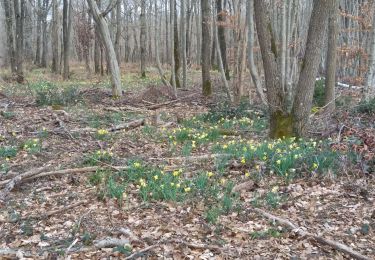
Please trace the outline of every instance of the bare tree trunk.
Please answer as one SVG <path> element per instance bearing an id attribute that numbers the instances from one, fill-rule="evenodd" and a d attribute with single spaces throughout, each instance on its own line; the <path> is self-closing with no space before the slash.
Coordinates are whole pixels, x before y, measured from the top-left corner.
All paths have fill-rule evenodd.
<path id="1" fill-rule="evenodd" d="M 119 67 L 120 67 L 121 61 L 121 54 L 120 43 L 122 27 L 121 24 L 122 19 L 121 10 L 121 5 L 122 1 L 120 0 L 118 0 L 116 10 L 116 30 L 115 43 L 115 47 L 116 55 Z"/>
<path id="2" fill-rule="evenodd" d="M 262 83 L 259 76 L 258 71 L 255 64 L 254 55 L 254 23 L 253 25 L 254 19 L 254 0 L 247 0 L 247 8 L 248 36 L 248 64 L 251 76 L 256 89 L 259 96 L 261 100 L 264 105 L 267 105 L 267 103 L 265 95 L 262 87 Z"/>
<path id="3" fill-rule="evenodd" d="M 186 14 L 185 16 L 186 8 L 186 0 L 181 0 L 181 31 L 182 51 L 182 66 L 183 72 L 182 74 L 183 78 L 182 80 L 183 82 L 182 86 L 185 90 L 187 86 L 187 61 L 186 42 L 186 35 L 185 31 L 186 31 L 185 25 L 186 21 Z"/>
<path id="4" fill-rule="evenodd" d="M 110 34 L 107 22 L 105 18 L 105 14 L 100 12 L 96 3 L 94 0 L 86 0 L 91 10 L 94 19 L 98 27 L 102 39 L 103 39 L 105 46 L 107 57 L 108 55 L 111 76 L 112 82 L 112 96 L 117 97 L 122 96 L 122 90 L 120 70 L 118 64 L 113 44 L 111 40 Z M 110 5 L 112 5 L 114 0 L 111 1 Z"/>
<path id="5" fill-rule="evenodd" d="M 59 72 L 59 63 L 60 65 L 59 56 L 59 28 L 58 23 L 59 25 L 59 20 L 58 5 L 57 0 L 53 0 L 52 5 L 52 31 L 51 29 L 52 37 L 52 68 L 52 72 L 57 73 Z"/>
<path id="6" fill-rule="evenodd" d="M 373 15 L 373 19 L 371 31 L 370 35 L 371 39 L 370 44 L 370 49 L 368 63 L 368 69 L 366 77 L 365 86 L 365 100 L 368 101 L 375 96 L 375 87 L 373 83 L 375 71 L 375 15 L 375 4 L 372 5 L 373 10 L 371 12 Z"/>
<path id="7" fill-rule="evenodd" d="M 16 43 L 15 61 L 16 67 L 16 78 L 18 83 L 23 83 L 24 79 L 23 68 L 23 38 L 24 18 L 25 4 L 25 0 L 15 0 L 14 3 L 14 12 L 16 20 L 16 33 L 15 37 Z"/>
<path id="8" fill-rule="evenodd" d="M 43 11 L 42 20 L 43 18 L 42 25 L 42 52 L 41 63 L 41 67 L 46 68 L 47 66 L 47 62 L 48 44 L 47 25 L 47 20 L 49 5 L 49 0 L 43 0 Z"/>
<path id="9" fill-rule="evenodd" d="M 145 14 L 146 4 L 146 0 L 141 0 L 141 5 L 140 24 L 141 28 L 140 29 L 140 44 L 141 64 L 141 77 L 144 78 L 146 77 L 146 29 L 147 31 L 146 24 L 146 18 Z"/>
<path id="10" fill-rule="evenodd" d="M 201 53 L 202 77 L 202 94 L 207 97 L 212 95 L 212 86 L 210 74 L 210 53 L 211 55 L 210 49 L 211 45 L 210 24 L 210 19 L 211 15 L 210 6 L 210 0 L 200 0 L 201 4 L 202 21 L 201 25 L 202 31 L 202 49 Z"/>
<path id="11" fill-rule="evenodd" d="M 220 47 L 220 51 L 223 64 L 225 71 L 226 79 L 230 81 L 230 73 L 228 64 L 227 59 L 227 53 L 226 55 L 227 49 L 226 44 L 225 29 L 224 25 L 226 21 L 226 14 L 225 14 L 223 9 L 222 0 L 216 0 L 217 17 L 218 25 L 218 34 L 219 39 L 218 44 Z"/>
<path id="12" fill-rule="evenodd" d="M 70 38 L 71 30 L 70 32 L 71 22 L 71 14 L 72 8 L 71 1 L 73 0 L 63 0 L 63 44 L 64 48 L 63 57 L 63 63 L 64 67 L 63 72 L 63 78 L 67 80 L 70 76 L 69 62 L 70 54 Z"/>
<path id="13" fill-rule="evenodd" d="M 6 20 L 7 43 L 7 44 L 10 61 L 10 65 L 11 71 L 12 73 L 16 73 L 16 67 L 14 39 L 14 35 L 13 26 L 14 22 L 13 17 L 13 10 L 14 10 L 12 2 L 9 0 L 3 0 L 4 11 Z"/>
<path id="14" fill-rule="evenodd" d="M 178 18 L 177 13 L 176 0 L 171 0 L 174 1 L 173 14 L 174 19 L 172 24 L 171 22 L 171 26 L 173 26 L 173 32 L 171 29 L 171 33 L 173 33 L 173 37 L 174 43 L 173 42 L 174 49 L 173 47 L 174 57 L 174 72 L 176 84 L 176 88 L 180 88 L 181 87 L 180 78 L 180 70 L 181 66 L 180 51 L 179 43 L 178 28 Z"/>
<path id="15" fill-rule="evenodd" d="M 174 30 L 173 26 L 175 17 L 173 9 L 174 11 L 175 0 L 170 0 L 170 8 L 171 12 L 170 15 L 171 19 L 170 28 L 170 32 L 171 40 L 170 38 L 171 49 L 170 54 L 171 52 L 171 81 L 173 89 L 173 94 L 176 99 L 177 96 L 176 82 L 175 65 L 175 51 L 174 53 L 175 45 L 174 47 L 175 42 L 174 37 L 175 37 Z"/>
<path id="16" fill-rule="evenodd" d="M 299 79 L 296 90 L 296 94 L 292 110 L 293 120 L 293 132 L 296 137 L 304 136 L 306 133 L 307 126 L 309 122 L 309 116 L 311 111 L 314 88 L 320 60 L 320 55 L 324 42 L 324 38 L 328 22 L 329 12 L 331 9 L 332 3 L 337 0 L 320 0 L 318 1 L 314 1 L 314 5 L 312 14 L 310 21 L 309 29 L 307 38 L 305 55 L 302 62 L 302 66 Z"/>
<path id="17" fill-rule="evenodd" d="M 328 34 L 328 46 L 326 62 L 326 68 L 325 91 L 325 102 L 326 110 L 330 112 L 335 109 L 335 97 L 336 75 L 337 53 L 336 47 L 337 49 L 338 35 L 339 34 L 338 27 L 339 5 L 338 0 L 332 0 L 333 2 L 332 7 L 330 11 L 329 17 Z"/>
<path id="18" fill-rule="evenodd" d="M 36 13 L 37 13 L 36 19 L 37 19 L 36 40 L 36 49 L 34 65 L 35 64 L 39 66 L 41 62 L 41 45 L 42 27 L 42 18 L 41 11 L 42 7 L 41 0 L 37 0 L 37 9 Z"/>

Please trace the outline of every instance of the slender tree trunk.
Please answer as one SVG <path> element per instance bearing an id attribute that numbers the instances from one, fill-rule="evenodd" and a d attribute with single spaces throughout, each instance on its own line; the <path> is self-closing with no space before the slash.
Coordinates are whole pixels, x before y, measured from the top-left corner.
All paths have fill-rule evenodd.
<path id="1" fill-rule="evenodd" d="M 302 66 L 299 79 L 296 90 L 296 94 L 292 110 L 293 120 L 293 132 L 296 137 L 305 136 L 309 120 L 309 116 L 311 112 L 315 81 L 317 74 L 321 55 L 321 51 L 324 43 L 324 38 L 328 22 L 329 12 L 331 10 L 332 2 L 337 0 L 320 0 L 318 1 L 314 1 L 314 5 L 310 22 L 306 45 L 305 55 L 302 62 Z"/>
<path id="2" fill-rule="evenodd" d="M 175 65 L 175 51 L 174 53 L 175 45 L 174 47 L 175 42 L 174 37 L 175 37 L 173 25 L 174 23 L 175 15 L 174 17 L 174 12 L 175 0 L 170 0 L 170 8 L 171 12 L 170 16 L 171 18 L 170 31 L 171 40 L 170 38 L 171 49 L 170 54 L 171 52 L 171 81 L 173 89 L 173 94 L 176 99 L 177 96 L 176 82 Z"/>
<path id="3" fill-rule="evenodd" d="M 202 45 L 201 54 L 202 76 L 202 94 L 207 97 L 212 95 L 212 86 L 210 72 L 210 53 L 211 55 L 210 49 L 211 45 L 210 24 L 210 19 L 211 15 L 210 6 L 210 0 L 200 0 L 201 4 L 202 21 L 201 25 L 202 31 Z"/>
<path id="4" fill-rule="evenodd" d="M 225 25 L 226 19 L 226 14 L 225 14 L 223 9 L 222 0 L 216 0 L 217 17 L 218 25 L 218 30 L 219 40 L 218 44 L 220 47 L 220 51 L 223 64 L 225 71 L 226 79 L 230 81 L 230 73 L 228 64 L 227 59 L 227 49 L 226 45 L 225 28 L 224 23 Z"/>
<path id="5" fill-rule="evenodd" d="M 254 0 L 247 0 L 247 6 L 248 38 L 248 64 L 251 76 L 256 89 L 259 96 L 261 100 L 264 105 L 267 105 L 267 103 L 265 95 L 262 87 L 262 83 L 259 76 L 258 71 L 255 64 L 254 55 L 254 34 L 255 36 L 254 29 Z"/>
<path id="6" fill-rule="evenodd" d="M 185 34 L 186 29 L 185 25 L 186 21 L 186 15 L 185 17 L 186 7 L 186 0 L 181 0 L 181 31 L 182 51 L 182 67 L 183 71 L 182 75 L 183 79 L 182 78 L 183 83 L 182 86 L 185 90 L 187 86 L 187 61 L 186 42 L 186 32 Z"/>
<path id="7" fill-rule="evenodd" d="M 42 16 L 41 11 L 42 7 L 41 0 L 37 0 L 37 12 L 36 10 L 37 16 L 36 15 L 37 20 L 36 39 L 36 51 L 34 64 L 38 65 L 39 66 L 41 62 L 41 45 L 42 27 Z"/>
<path id="8" fill-rule="evenodd" d="M 180 78 L 180 71 L 181 65 L 179 40 L 178 31 L 178 20 L 177 11 L 176 0 L 171 0 L 175 2 L 174 3 L 173 16 L 174 17 L 172 25 L 173 27 L 173 33 L 171 30 L 171 33 L 175 34 L 173 35 L 174 45 L 173 43 L 174 49 L 173 47 L 174 57 L 174 72 L 176 84 L 176 88 L 180 88 L 181 87 Z"/>
<path id="9" fill-rule="evenodd" d="M 141 0 L 141 5 L 140 24 L 141 28 L 140 29 L 140 38 L 141 66 L 141 77 L 144 78 L 146 77 L 146 29 L 147 31 L 146 24 L 146 18 L 145 14 L 146 8 L 146 0 Z"/>
<path id="10" fill-rule="evenodd" d="M 13 15 L 13 6 L 12 2 L 9 1 L 11 0 L 3 0 L 5 19 L 6 17 L 6 22 L 7 42 L 8 51 L 9 55 L 11 72 L 16 74 L 16 64 L 14 40 L 14 35 L 13 26 L 14 22 Z"/>
<path id="11" fill-rule="evenodd" d="M 16 65 L 16 78 L 18 83 L 23 83 L 24 79 L 23 68 L 23 47 L 24 49 L 23 42 L 23 38 L 24 18 L 25 4 L 25 0 L 15 0 L 14 3 L 14 12 L 16 20 L 16 33 L 15 37 L 16 43 L 16 57 L 15 61 Z"/>
<path id="12" fill-rule="evenodd" d="M 371 31 L 370 36 L 371 37 L 368 64 L 368 69 L 366 77 L 365 86 L 365 95 L 364 99 L 367 101 L 371 100 L 370 99 L 375 97 L 375 87 L 373 83 L 375 72 L 375 4 L 373 4 L 372 7 L 373 10 L 371 12 L 373 15 L 373 19 Z"/>
<path id="13" fill-rule="evenodd" d="M 114 47 L 110 35 L 110 33 L 107 22 L 105 18 L 101 12 L 100 12 L 96 3 L 94 0 L 86 0 L 89 6 L 92 13 L 94 19 L 98 27 L 100 34 L 105 46 L 107 57 L 108 55 L 111 76 L 112 82 L 112 96 L 117 97 L 122 96 L 122 90 L 120 70 L 118 64 Z"/>
<path id="14" fill-rule="evenodd" d="M 325 101 L 326 111 L 332 112 L 335 108 L 335 97 L 336 75 L 337 53 L 336 47 L 337 49 L 338 36 L 339 32 L 338 31 L 338 27 L 339 5 L 338 0 L 332 0 L 332 7 L 330 11 L 329 17 L 328 34 L 328 46 L 326 62 L 326 68 L 325 91 Z"/>
<path id="15" fill-rule="evenodd" d="M 63 47 L 64 45 L 63 62 L 64 67 L 63 70 L 63 77 L 64 79 L 68 79 L 70 75 L 69 67 L 70 49 L 70 28 L 69 24 L 71 24 L 70 18 L 71 18 L 70 14 L 71 8 L 71 0 L 63 0 Z"/>
<path id="16" fill-rule="evenodd" d="M 42 25 L 42 50 L 41 63 L 41 67 L 46 68 L 47 66 L 47 62 L 48 44 L 47 25 L 47 20 L 48 10 L 49 0 L 43 0 L 43 13 L 42 20 L 43 18 Z"/>
<path id="17" fill-rule="evenodd" d="M 116 10 L 116 28 L 115 45 L 116 57 L 120 68 L 121 58 L 121 54 L 120 43 L 122 27 L 121 24 L 122 19 L 121 10 L 122 4 L 121 6 L 122 1 L 120 0 L 118 0 Z"/>
<path id="18" fill-rule="evenodd" d="M 53 0 L 52 5 L 52 28 L 51 32 L 52 36 L 52 66 L 51 68 L 53 73 L 58 73 L 60 69 L 59 68 L 60 61 L 59 60 L 59 28 L 58 23 L 59 25 L 59 20 L 58 5 L 57 0 Z"/>

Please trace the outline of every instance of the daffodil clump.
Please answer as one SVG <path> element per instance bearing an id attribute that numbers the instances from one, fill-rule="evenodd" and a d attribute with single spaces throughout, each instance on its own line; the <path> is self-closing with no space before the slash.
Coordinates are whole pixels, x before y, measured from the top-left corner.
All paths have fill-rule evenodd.
<path id="1" fill-rule="evenodd" d="M 0 158 L 8 159 L 9 161 L 9 158 L 15 157 L 17 154 L 17 148 L 13 146 L 1 146 L 0 149 Z"/>
<path id="2" fill-rule="evenodd" d="M 215 153 L 220 153 L 225 154 L 237 160 L 239 164 L 247 168 L 251 168 L 260 172 L 260 164 L 266 165 L 270 173 L 276 173 L 285 177 L 293 177 L 297 174 L 306 173 L 323 173 L 329 169 L 335 170 L 337 165 L 338 152 L 332 150 L 327 142 L 317 141 L 312 139 L 308 140 L 289 138 L 288 139 L 268 140 L 261 142 L 250 140 L 233 140 L 223 143 L 217 143 L 214 148 Z"/>
<path id="3" fill-rule="evenodd" d="M 99 150 L 97 151 L 92 153 L 87 156 L 86 157 L 84 163 L 88 165 L 98 165 L 101 163 L 112 163 L 114 159 L 114 155 L 112 151 L 110 150 Z"/>
<path id="4" fill-rule="evenodd" d="M 28 140 L 22 145 L 23 150 L 31 154 L 40 152 L 42 150 L 42 146 L 41 142 L 39 138 L 36 138 Z"/>
<path id="5" fill-rule="evenodd" d="M 98 129 L 96 133 L 96 139 L 101 140 L 107 140 L 109 137 L 109 131 L 105 129 Z"/>

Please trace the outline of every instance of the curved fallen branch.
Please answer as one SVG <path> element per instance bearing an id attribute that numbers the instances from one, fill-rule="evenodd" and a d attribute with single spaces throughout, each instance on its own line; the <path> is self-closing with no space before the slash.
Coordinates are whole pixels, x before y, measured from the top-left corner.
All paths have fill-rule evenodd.
<path id="1" fill-rule="evenodd" d="M 303 237 L 307 237 L 308 238 L 316 241 L 322 244 L 330 246 L 334 249 L 338 250 L 347 254 L 356 259 L 365 260 L 371 260 L 368 257 L 363 255 L 358 252 L 355 251 L 351 248 L 341 243 L 328 239 L 322 237 L 317 235 L 312 234 L 308 232 L 303 231 L 302 229 L 294 224 L 288 220 L 275 216 L 267 212 L 260 209 L 255 208 L 251 208 L 251 210 L 271 220 L 278 222 L 283 225 L 293 230 L 294 232 Z"/>

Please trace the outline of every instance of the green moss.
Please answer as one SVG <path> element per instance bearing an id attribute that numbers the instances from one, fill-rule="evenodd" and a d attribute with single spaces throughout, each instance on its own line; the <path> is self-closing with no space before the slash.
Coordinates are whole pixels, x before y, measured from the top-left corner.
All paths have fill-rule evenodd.
<path id="1" fill-rule="evenodd" d="M 293 137 L 293 119 L 292 115 L 288 114 L 285 115 L 285 114 L 280 111 L 277 111 L 277 112 L 271 115 L 270 122 L 270 137 L 275 139 L 279 138 L 288 137 Z"/>
<path id="2" fill-rule="evenodd" d="M 203 95 L 206 96 L 210 96 L 212 93 L 212 88 L 211 81 L 207 80 L 209 81 L 205 81 L 203 84 Z"/>
<path id="3" fill-rule="evenodd" d="M 271 41 L 271 50 L 275 56 L 276 59 L 278 56 L 277 47 L 276 42 L 273 36 L 273 32 L 271 24 L 269 23 L 268 25 L 268 29 L 270 33 Z"/>

